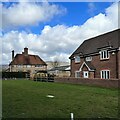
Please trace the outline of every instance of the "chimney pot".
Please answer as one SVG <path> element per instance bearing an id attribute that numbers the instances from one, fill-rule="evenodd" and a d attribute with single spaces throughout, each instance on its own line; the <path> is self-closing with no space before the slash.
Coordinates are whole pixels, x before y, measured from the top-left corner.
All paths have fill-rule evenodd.
<path id="1" fill-rule="evenodd" d="M 24 55 L 28 55 L 28 48 L 26 48 L 28 47 L 24 48 Z"/>
<path id="2" fill-rule="evenodd" d="M 14 58 L 14 50 L 12 50 L 12 61 Z"/>

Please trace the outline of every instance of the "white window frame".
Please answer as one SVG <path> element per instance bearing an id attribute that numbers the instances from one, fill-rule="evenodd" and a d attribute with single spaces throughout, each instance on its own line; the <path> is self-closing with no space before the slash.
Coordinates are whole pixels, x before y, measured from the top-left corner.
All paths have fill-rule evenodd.
<path id="1" fill-rule="evenodd" d="M 110 79 L 110 70 L 102 70 L 100 71 L 101 79 Z M 109 74 L 109 75 L 108 76 L 108 74 Z"/>
<path id="2" fill-rule="evenodd" d="M 27 68 L 31 68 L 33 66 L 29 65 L 26 65 Z"/>
<path id="3" fill-rule="evenodd" d="M 92 61 L 92 56 L 88 56 L 90 57 L 86 57 L 85 60 L 88 61 Z"/>
<path id="4" fill-rule="evenodd" d="M 80 56 L 75 56 L 75 63 L 81 62 L 80 61 Z"/>
<path id="5" fill-rule="evenodd" d="M 40 68 L 44 66 L 42 65 L 35 65 L 36 68 Z"/>
<path id="6" fill-rule="evenodd" d="M 75 71 L 75 78 L 80 78 L 80 71 Z M 79 77 L 78 75 L 79 72 Z"/>
<path id="7" fill-rule="evenodd" d="M 101 50 L 100 53 L 100 60 L 109 59 L 110 58 L 110 54 L 108 50 Z"/>

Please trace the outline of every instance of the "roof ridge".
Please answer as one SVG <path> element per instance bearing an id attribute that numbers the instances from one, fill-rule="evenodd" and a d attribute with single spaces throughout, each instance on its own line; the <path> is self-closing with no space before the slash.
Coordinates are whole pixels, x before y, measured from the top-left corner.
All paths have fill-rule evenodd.
<path id="1" fill-rule="evenodd" d="M 103 33 L 93 37 L 89 38 L 85 40 L 84 41 L 83 43 L 87 41 L 92 40 L 98 37 L 100 37 L 104 35 L 111 34 L 109 33 L 115 32 L 120 30 L 120 28 L 118 29 L 117 29 L 107 32 Z"/>
<path id="2" fill-rule="evenodd" d="M 72 54 L 69 58 L 71 59 L 76 53 L 76 55 L 79 54 L 81 52 L 83 55 L 93 53 L 98 52 L 97 49 L 97 48 L 104 47 L 106 46 L 104 45 L 112 45 L 114 49 L 118 48 L 119 46 L 118 36 L 120 32 L 120 29 L 116 29 L 116 30 L 108 32 L 109 33 L 105 33 L 91 38 L 84 40 L 85 41 L 81 44 L 79 46 Z"/>

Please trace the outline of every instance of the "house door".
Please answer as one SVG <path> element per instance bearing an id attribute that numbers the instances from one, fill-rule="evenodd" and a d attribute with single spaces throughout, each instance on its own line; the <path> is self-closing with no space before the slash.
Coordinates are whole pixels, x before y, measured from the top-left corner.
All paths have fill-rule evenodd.
<path id="1" fill-rule="evenodd" d="M 89 76 L 88 71 L 83 71 L 83 76 L 84 78 L 88 78 Z"/>

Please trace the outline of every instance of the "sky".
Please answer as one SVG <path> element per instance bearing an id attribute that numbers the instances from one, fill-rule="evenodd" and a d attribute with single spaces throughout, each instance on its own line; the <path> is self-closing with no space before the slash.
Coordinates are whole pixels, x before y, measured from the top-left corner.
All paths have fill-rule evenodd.
<path id="1" fill-rule="evenodd" d="M 11 51 L 14 50 L 15 54 L 22 53 L 24 48 L 28 46 L 29 54 L 34 54 L 38 55 L 45 61 L 52 61 L 56 60 L 68 62 L 70 61 L 69 58 L 71 54 L 75 51 L 77 47 L 81 45 L 84 40 L 91 38 L 110 31 L 114 30 L 118 28 L 118 2 L 42 2 L 22 2 L 1 2 L 0 7 L 1 5 L 0 13 L 1 17 L 0 22 L 1 23 L 0 29 L 2 33 L 0 37 L 0 42 L 3 42 L 0 45 L 2 49 L 2 64 L 9 64 L 11 60 Z"/>

